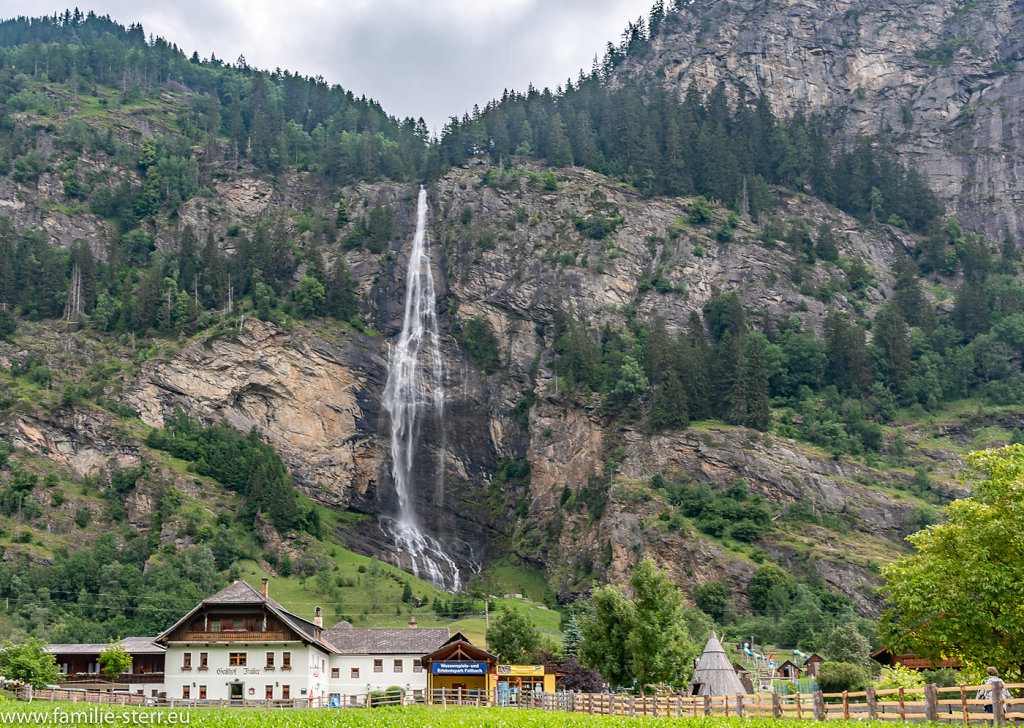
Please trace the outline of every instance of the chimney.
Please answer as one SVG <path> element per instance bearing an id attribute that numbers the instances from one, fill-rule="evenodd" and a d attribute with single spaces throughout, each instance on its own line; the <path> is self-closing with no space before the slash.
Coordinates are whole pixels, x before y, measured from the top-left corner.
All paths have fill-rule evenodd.
<path id="1" fill-rule="evenodd" d="M 314 621 L 314 625 L 319 628 L 323 627 L 323 616 L 322 608 L 318 605 L 315 609 Z"/>
<path id="2" fill-rule="evenodd" d="M 262 585 L 261 592 L 264 597 L 269 597 L 269 580 L 266 578 L 262 578 Z"/>
<path id="3" fill-rule="evenodd" d="M 411 629 L 416 629 L 418 626 L 415 615 L 411 615 L 408 627 Z"/>

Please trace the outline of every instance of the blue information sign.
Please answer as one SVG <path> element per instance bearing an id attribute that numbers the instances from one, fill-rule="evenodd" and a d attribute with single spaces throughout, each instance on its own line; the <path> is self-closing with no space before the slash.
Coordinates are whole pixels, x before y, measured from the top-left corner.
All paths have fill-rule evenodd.
<path id="1" fill-rule="evenodd" d="M 436 675 L 487 675 L 487 663 L 481 662 L 434 662 L 432 665 L 432 673 Z"/>

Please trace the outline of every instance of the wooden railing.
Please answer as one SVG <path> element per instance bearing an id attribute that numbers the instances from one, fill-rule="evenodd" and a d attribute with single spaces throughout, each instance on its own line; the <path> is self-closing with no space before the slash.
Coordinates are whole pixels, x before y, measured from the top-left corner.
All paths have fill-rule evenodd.
<path id="1" fill-rule="evenodd" d="M 164 682 L 164 673 L 123 674 L 111 679 L 102 674 L 79 673 L 67 676 L 61 681 L 65 685 L 72 685 L 80 683 L 113 685 L 120 684 L 156 684 Z"/>
<path id="2" fill-rule="evenodd" d="M 224 631 L 220 632 L 200 632 L 186 633 L 181 641 L 190 642 L 280 642 L 289 641 L 288 635 L 283 632 L 241 632 Z"/>

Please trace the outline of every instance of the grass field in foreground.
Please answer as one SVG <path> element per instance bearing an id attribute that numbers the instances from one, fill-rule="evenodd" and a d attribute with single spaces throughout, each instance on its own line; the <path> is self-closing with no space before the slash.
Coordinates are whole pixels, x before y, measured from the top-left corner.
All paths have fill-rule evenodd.
<path id="1" fill-rule="evenodd" d="M 603 726 L 634 726 L 653 727 L 686 726 L 714 728 L 754 728 L 761 726 L 776 728 L 808 728 L 815 722 L 808 720 L 775 720 L 764 718 L 741 719 L 731 718 L 621 718 L 509 708 L 470 708 L 407 707 L 395 708 L 329 710 L 192 709 L 178 712 L 175 725 L 198 726 L 202 728 L 283 728 L 287 726 L 301 726 L 305 728 L 390 728 L 394 726 L 413 728 L 541 728 L 546 727 L 599 728 Z M 89 725 L 74 719 L 73 714 L 93 711 L 93 715 L 103 715 L 109 711 L 116 717 L 106 725 L 170 725 L 168 709 L 121 708 L 99 705 L 44 704 L 28 705 L 21 703 L 0 703 L 0 724 L 42 725 L 55 724 Z M 41 714 L 34 720 L 26 713 L 51 714 L 46 721 Z M 852 725 L 846 721 L 830 721 L 831 725 Z M 865 726 L 869 721 L 856 721 L 857 726 Z M 56 709 L 63 711 L 63 715 L 52 715 Z M 139 713 L 155 714 L 141 719 Z"/>

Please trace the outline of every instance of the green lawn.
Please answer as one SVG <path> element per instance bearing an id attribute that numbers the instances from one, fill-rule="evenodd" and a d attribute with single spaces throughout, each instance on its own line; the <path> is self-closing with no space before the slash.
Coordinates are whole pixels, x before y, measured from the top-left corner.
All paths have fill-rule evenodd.
<path id="1" fill-rule="evenodd" d="M 190 709 L 176 713 L 187 713 L 187 724 L 183 715 L 177 719 L 179 723 L 206 728 L 281 728 L 288 726 L 358 728 L 389 728 L 393 726 L 405 726 L 409 728 L 515 728 L 625 726 L 663 727 L 676 726 L 714 726 L 718 728 L 748 728 L 761 726 L 803 728 L 815 723 L 810 720 L 775 720 L 764 718 L 659 718 L 647 717 L 625 718 L 510 708 L 448 708 L 418 706 L 398 708 L 329 710 Z M 169 719 L 169 710 L 62 704 L 37 704 L 29 706 L 22 703 L 10 702 L 0 706 L 0 723 L 30 723 L 89 724 L 75 715 L 94 711 L 93 715 L 113 715 L 111 725 L 158 724 L 157 714 Z M 834 721 L 832 725 L 854 725 L 848 721 Z M 865 726 L 870 721 L 855 721 L 858 726 Z M 884 721 L 870 722 L 880 726 Z M 34 720 L 29 715 L 40 716 Z"/>

